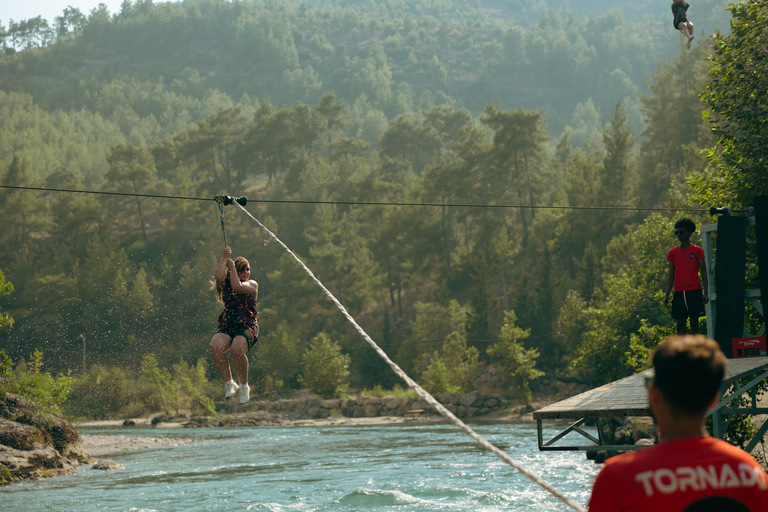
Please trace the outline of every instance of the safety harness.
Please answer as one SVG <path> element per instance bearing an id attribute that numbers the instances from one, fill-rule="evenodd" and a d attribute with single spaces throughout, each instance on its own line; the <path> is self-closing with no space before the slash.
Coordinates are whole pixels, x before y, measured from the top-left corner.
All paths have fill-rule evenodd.
<path id="1" fill-rule="evenodd" d="M 258 319 L 257 312 L 251 310 L 241 303 L 236 300 L 231 300 L 225 305 L 225 309 L 221 313 L 218 319 L 218 328 L 221 329 L 224 325 L 224 319 L 227 312 L 229 310 L 234 306 L 236 306 L 240 309 L 247 312 L 250 317 L 254 320 L 254 324 L 258 326 Z M 251 331 L 255 340 L 259 339 L 253 326 L 240 322 L 238 316 L 238 321 L 235 323 L 241 323 Z"/>

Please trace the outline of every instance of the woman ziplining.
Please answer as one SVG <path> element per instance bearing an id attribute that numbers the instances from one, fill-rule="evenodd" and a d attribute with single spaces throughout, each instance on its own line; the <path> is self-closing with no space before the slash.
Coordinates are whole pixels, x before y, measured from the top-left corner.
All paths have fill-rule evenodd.
<path id="1" fill-rule="evenodd" d="M 225 384 L 225 399 L 229 399 L 239 392 L 239 403 L 246 403 L 250 397 L 250 388 L 248 382 L 249 363 L 247 353 L 258 340 L 259 329 L 256 308 L 256 303 L 258 296 L 258 283 L 250 278 L 250 265 L 247 259 L 241 256 L 232 261 L 231 257 L 232 251 L 227 242 L 223 206 L 236 202 L 243 206 L 248 203 L 246 197 L 235 198 L 227 195 L 216 195 L 214 199 L 219 207 L 221 227 L 225 245 L 222 256 L 214 274 L 216 298 L 226 306 L 218 320 L 218 330 L 211 340 L 209 347 L 214 365 Z M 229 352 L 239 384 L 233 380 L 229 361 L 225 355 Z"/>
<path id="2" fill-rule="evenodd" d="M 687 11 L 690 5 L 684 0 L 673 0 L 671 7 L 673 15 L 673 25 L 675 29 L 680 30 L 683 35 L 687 38 L 687 48 L 691 49 L 691 43 L 694 38 L 693 31 L 694 28 L 692 23 L 687 18 Z"/>
<path id="3" fill-rule="evenodd" d="M 246 403 L 250 396 L 250 388 L 248 384 L 249 363 L 247 353 L 257 343 L 259 331 L 256 308 L 258 293 L 258 283 L 250 278 L 250 266 L 248 260 L 240 256 L 233 261 L 231 257 L 232 249 L 227 245 L 223 251 L 222 257 L 215 271 L 215 291 L 217 299 L 225 305 L 225 310 L 219 315 L 218 328 L 212 339 L 209 346 L 214 365 L 225 383 L 225 399 L 233 397 L 239 390 L 239 403 Z M 230 364 L 225 354 L 229 352 L 239 385 L 233 380 Z"/>

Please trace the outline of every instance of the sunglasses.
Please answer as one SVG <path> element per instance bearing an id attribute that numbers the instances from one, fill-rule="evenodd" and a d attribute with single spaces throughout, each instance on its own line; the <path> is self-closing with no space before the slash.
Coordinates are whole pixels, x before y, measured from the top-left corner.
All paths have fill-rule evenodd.
<path id="1" fill-rule="evenodd" d="M 250 272 L 250 268 L 248 267 L 241 267 L 243 268 L 238 268 L 237 271 L 239 273 L 246 272 Z"/>

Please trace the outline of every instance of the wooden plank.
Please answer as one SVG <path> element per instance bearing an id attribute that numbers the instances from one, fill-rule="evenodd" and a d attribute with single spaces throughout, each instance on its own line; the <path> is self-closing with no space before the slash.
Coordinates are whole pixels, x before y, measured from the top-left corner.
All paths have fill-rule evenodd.
<path id="1" fill-rule="evenodd" d="M 645 385 L 645 377 L 653 375 L 653 370 L 646 370 L 639 373 L 566 399 L 533 412 L 533 419 L 569 419 L 592 418 L 638 416 L 650 416 L 647 400 L 647 391 Z M 750 358 L 729 359 L 723 384 L 729 384 L 754 372 L 768 369 L 768 357 L 748 357 Z"/>
<path id="2" fill-rule="evenodd" d="M 729 384 L 738 379 L 743 378 L 757 371 L 765 371 L 768 367 L 768 357 L 764 356 L 762 357 L 750 357 L 734 359 L 729 359 L 726 369 L 726 373 L 724 379 L 724 384 Z"/>

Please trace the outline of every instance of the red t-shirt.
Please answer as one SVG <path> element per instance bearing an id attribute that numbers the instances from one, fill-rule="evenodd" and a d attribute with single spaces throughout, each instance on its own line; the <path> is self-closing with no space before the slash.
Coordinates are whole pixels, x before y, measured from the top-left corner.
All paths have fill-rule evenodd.
<path id="1" fill-rule="evenodd" d="M 589 504 L 589 512 L 638 512 L 642 511 L 699 512 L 713 512 L 723 510 L 738 512 L 765 512 L 768 508 L 768 477 L 761 467 L 748 453 L 723 441 L 707 436 L 668 441 L 642 450 L 630 452 L 608 459 L 595 480 Z"/>
<path id="2" fill-rule="evenodd" d="M 675 274 L 674 288 L 675 292 L 701 289 L 699 278 L 699 263 L 705 256 L 703 249 L 697 245 L 691 244 L 688 248 L 682 249 L 678 246 L 670 250 L 666 259 L 674 264 Z"/>

